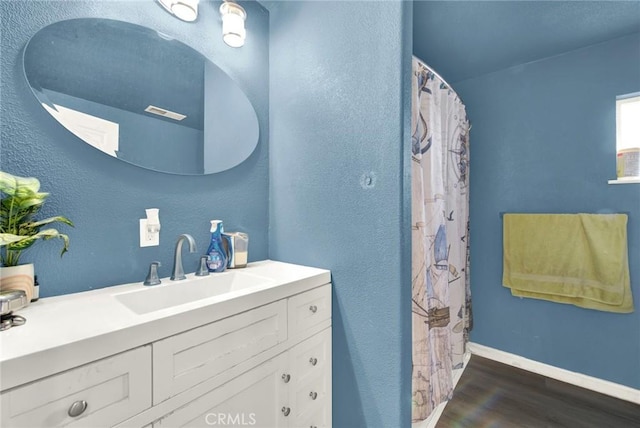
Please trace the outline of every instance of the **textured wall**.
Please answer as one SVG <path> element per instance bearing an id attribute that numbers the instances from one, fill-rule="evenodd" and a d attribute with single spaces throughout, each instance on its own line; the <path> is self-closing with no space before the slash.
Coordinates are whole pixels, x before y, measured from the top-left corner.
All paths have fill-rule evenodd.
<path id="1" fill-rule="evenodd" d="M 200 253 L 204 253 L 208 245 L 209 219 L 223 218 L 227 230 L 242 230 L 250 233 L 250 260 L 267 259 L 268 195 L 268 12 L 256 2 L 248 2 L 247 43 L 242 49 L 232 49 L 222 43 L 217 2 L 201 2 L 199 20 L 192 24 L 182 22 L 172 17 L 153 1 L 105 1 L 82 1 L 47 2 L 27 1 L 4 1 L 0 3 L 2 27 L 1 54 L 1 169 L 15 174 L 37 176 L 41 180 L 43 190 L 52 194 L 44 210 L 44 215 L 64 214 L 77 223 L 74 229 L 61 227 L 71 238 L 70 252 L 60 259 L 58 242 L 44 242 L 25 253 L 24 262 L 34 261 L 41 286 L 41 295 L 48 296 L 75 292 L 126 282 L 144 280 L 150 260 L 162 261 L 161 276 L 168 276 L 172 265 L 172 253 L 175 240 L 180 233 L 191 233 L 196 239 Z M 25 81 L 21 60 L 22 50 L 30 36 L 46 25 L 61 20 L 81 17 L 100 17 L 122 20 L 153 28 L 188 44 L 212 60 L 236 79 L 256 108 L 261 130 L 260 145 L 246 162 L 226 172 L 198 177 L 168 175 L 138 168 L 112 158 L 88 146 L 64 129 L 40 107 Z M 144 208 L 159 207 L 162 226 L 159 247 L 138 248 L 138 219 L 144 216 Z M 185 270 L 195 271 L 197 254 L 185 256 Z"/>
<path id="2" fill-rule="evenodd" d="M 411 398 L 410 219 L 409 202 L 403 180 L 404 164 L 409 162 L 409 131 L 411 50 L 411 2 L 358 2 L 274 2 L 270 3 L 270 77 L 270 256 L 276 259 L 332 269 L 333 289 L 333 427 L 397 427 L 410 425 Z"/>
<path id="3" fill-rule="evenodd" d="M 607 180 L 615 177 L 615 95 L 640 91 L 640 33 L 457 83 L 456 88 L 465 102 L 472 123 L 471 214 L 471 249 L 474 322 L 472 341 L 556 366 L 638 388 L 640 382 L 640 184 L 608 186 Z M 628 212 L 629 262 L 636 311 L 632 314 L 613 314 L 536 300 L 515 298 L 501 285 L 502 263 L 502 224 L 499 213 L 504 212 Z"/>

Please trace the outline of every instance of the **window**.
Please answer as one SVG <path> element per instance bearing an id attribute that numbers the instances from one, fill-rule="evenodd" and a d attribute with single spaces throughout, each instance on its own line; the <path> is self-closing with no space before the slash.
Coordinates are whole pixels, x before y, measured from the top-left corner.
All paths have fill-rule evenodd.
<path id="1" fill-rule="evenodd" d="M 640 183 L 640 92 L 616 96 L 616 160 L 617 180 L 609 180 L 610 184 Z"/>
<path id="2" fill-rule="evenodd" d="M 616 147 L 617 151 L 634 148 L 640 148 L 640 93 L 636 93 L 616 97 L 616 127 L 617 131 L 616 142 Z"/>

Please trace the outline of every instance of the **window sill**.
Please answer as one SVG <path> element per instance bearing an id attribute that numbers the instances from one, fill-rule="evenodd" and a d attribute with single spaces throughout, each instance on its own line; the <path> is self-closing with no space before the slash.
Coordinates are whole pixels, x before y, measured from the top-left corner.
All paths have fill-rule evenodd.
<path id="1" fill-rule="evenodd" d="M 630 184 L 635 183 L 640 184 L 640 177 L 627 177 L 625 178 L 620 178 L 612 180 L 608 180 L 608 184 Z"/>

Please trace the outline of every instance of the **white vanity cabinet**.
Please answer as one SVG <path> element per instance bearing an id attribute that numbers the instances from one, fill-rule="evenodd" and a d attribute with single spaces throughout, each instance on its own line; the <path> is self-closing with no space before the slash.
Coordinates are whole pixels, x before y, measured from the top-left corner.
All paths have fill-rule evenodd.
<path id="1" fill-rule="evenodd" d="M 154 343 L 154 402 L 156 404 L 156 395 L 162 400 L 169 395 L 182 392 L 189 394 L 186 384 L 202 389 L 201 383 L 249 360 L 261 361 L 260 353 L 273 347 L 279 353 L 221 384 L 217 385 L 198 397 L 171 411 L 153 423 L 153 428 L 201 427 L 214 426 L 299 427 L 331 427 L 331 288 L 328 284 L 323 286 L 209 325 Z M 177 361 L 181 353 L 197 350 L 190 358 L 190 365 Z M 215 346 L 226 337 L 225 346 Z M 275 348 L 278 343 L 283 343 L 285 348 Z M 162 364 L 155 364 L 159 358 Z M 161 376 L 163 381 L 155 382 Z"/>
<path id="2" fill-rule="evenodd" d="M 153 424 L 153 428 L 180 427 L 194 428 L 216 426 L 232 426 L 287 427 L 287 418 L 281 409 L 287 401 L 287 386 L 281 377 L 287 370 L 287 361 L 285 353 L 263 363 L 243 374 L 201 396 L 157 421 Z"/>
<path id="3" fill-rule="evenodd" d="M 109 427 L 142 411 L 151 406 L 151 346 L 144 346 L 139 348 L 63 372 L 4 392 L 0 395 L 1 407 L 1 427 L 50 427 L 63 426 L 86 427 Z"/>
<path id="4" fill-rule="evenodd" d="M 42 299 L 25 310 L 26 324 L 0 333 L 0 428 L 65 426 L 86 427 L 145 428 L 233 426 L 322 428 L 331 426 L 331 287 L 329 271 L 264 260 L 242 270 L 242 275 L 234 272 L 213 276 L 210 280 L 242 285 L 238 290 L 232 289 L 225 294 L 209 292 L 219 290 L 201 286 L 203 279 L 190 279 L 165 286 L 169 296 L 196 289 L 211 296 L 173 307 L 162 301 L 164 309 L 147 310 L 144 299 L 155 298 L 163 289 L 130 284 L 73 295 Z M 130 298 L 141 298 L 138 312 L 122 304 L 124 292 Z M 262 282 L 250 289 L 253 276 Z M 55 324 L 50 321 L 53 313 L 58 317 Z"/>
<path id="5" fill-rule="evenodd" d="M 153 428 L 204 427 L 215 425 L 222 426 L 291 427 L 314 427 L 318 428 L 331 426 L 331 328 L 327 328 L 306 341 L 217 387 L 153 423 Z"/>

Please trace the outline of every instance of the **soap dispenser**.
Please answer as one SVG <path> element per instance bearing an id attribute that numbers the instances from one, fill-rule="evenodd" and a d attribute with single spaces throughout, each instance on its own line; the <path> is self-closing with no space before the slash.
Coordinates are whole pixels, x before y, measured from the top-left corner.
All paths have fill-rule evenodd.
<path id="1" fill-rule="evenodd" d="M 207 251 L 207 267 L 210 272 L 222 272 L 227 268 L 228 257 L 222 242 L 223 224 L 221 220 L 211 220 L 211 241 Z"/>

